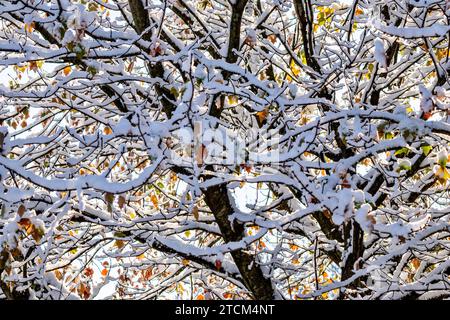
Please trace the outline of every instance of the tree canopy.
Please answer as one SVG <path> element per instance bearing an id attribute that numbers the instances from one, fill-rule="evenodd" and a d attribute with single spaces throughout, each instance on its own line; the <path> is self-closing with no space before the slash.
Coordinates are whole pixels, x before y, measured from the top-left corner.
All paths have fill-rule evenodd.
<path id="1" fill-rule="evenodd" d="M 0 10 L 0 299 L 437 299 L 450 297 L 449 151 L 450 125 L 449 57 L 450 1 L 434 0 L 82 0 L 2 0 Z"/>

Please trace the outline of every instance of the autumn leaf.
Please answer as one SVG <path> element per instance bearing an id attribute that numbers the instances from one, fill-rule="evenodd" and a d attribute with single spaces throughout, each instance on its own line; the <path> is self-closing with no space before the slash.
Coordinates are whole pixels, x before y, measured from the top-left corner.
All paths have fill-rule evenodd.
<path id="1" fill-rule="evenodd" d="M 26 207 L 22 204 L 21 204 L 18 209 L 18 212 L 17 212 L 20 217 L 22 217 L 24 214 L 26 210 Z"/>
<path id="2" fill-rule="evenodd" d="M 228 95 L 228 101 L 229 105 L 233 106 L 238 104 L 238 97 L 234 95 L 230 95 L 229 97 Z"/>
<path id="3" fill-rule="evenodd" d="M 35 22 L 32 22 L 28 24 L 27 22 L 24 26 L 24 27 L 27 32 L 30 33 L 34 30 L 35 26 Z"/>
<path id="4" fill-rule="evenodd" d="M 62 271 L 56 270 L 54 272 L 55 276 L 58 280 L 62 280 L 63 276 L 64 275 L 60 272 Z"/>
<path id="5" fill-rule="evenodd" d="M 63 70 L 63 74 L 66 76 L 67 76 L 71 73 L 71 69 L 72 70 L 70 66 L 66 66 Z"/>
<path id="6" fill-rule="evenodd" d="M 112 130 L 109 126 L 105 126 L 103 131 L 105 135 L 109 135 L 112 134 L 113 131 Z"/>
<path id="7" fill-rule="evenodd" d="M 267 38 L 272 44 L 276 44 L 275 43 L 277 40 L 277 36 L 274 34 L 272 34 L 268 36 Z"/>
<path id="8" fill-rule="evenodd" d="M 108 273 L 108 271 L 105 267 L 103 270 L 102 268 L 101 275 L 104 277 L 106 277 Z"/>
<path id="9" fill-rule="evenodd" d="M 150 198 L 150 199 L 152 203 L 155 208 L 158 208 L 159 204 L 158 199 L 156 196 L 157 195 L 152 194 Z"/>
<path id="10" fill-rule="evenodd" d="M 265 120 L 267 117 L 269 113 L 270 112 L 266 109 L 263 110 L 256 113 L 257 119 L 259 124 L 262 125 Z"/>
<path id="11" fill-rule="evenodd" d="M 122 195 L 120 195 L 118 199 L 118 204 L 120 209 L 123 209 L 125 205 L 126 201 L 125 197 Z"/>
<path id="12" fill-rule="evenodd" d="M 89 267 L 84 270 L 84 274 L 88 277 L 92 277 L 94 273 L 94 270 L 91 268 Z"/>
<path id="13" fill-rule="evenodd" d="M 145 254 L 143 253 L 137 256 L 138 261 L 139 260 L 143 260 L 145 258 Z"/>
<path id="14" fill-rule="evenodd" d="M 198 222 L 199 218 L 199 211 L 197 206 L 195 204 L 194 207 L 192 209 L 192 213 L 196 221 L 197 220 Z"/>
<path id="15" fill-rule="evenodd" d="M 420 267 L 420 263 L 421 264 L 419 259 L 417 258 L 413 258 L 411 262 L 415 269 L 417 269 Z"/>
<path id="16" fill-rule="evenodd" d="M 229 292 L 225 292 L 224 294 L 223 292 L 223 297 L 226 299 L 231 299 L 233 298 L 233 294 Z"/>
<path id="17" fill-rule="evenodd" d="M 196 155 L 196 157 L 197 165 L 200 166 L 203 164 L 203 159 L 207 157 L 207 150 L 205 146 L 206 145 L 201 144 L 199 148 L 197 148 Z"/>
<path id="18" fill-rule="evenodd" d="M 300 74 L 301 70 L 299 66 L 298 66 L 294 60 L 291 60 L 290 67 L 291 70 L 294 75 L 297 76 Z"/>
<path id="19" fill-rule="evenodd" d="M 422 116 L 423 120 L 428 120 L 432 115 L 432 113 L 430 112 L 424 112 Z"/>
<path id="20" fill-rule="evenodd" d="M 118 249 L 122 249 L 125 245 L 125 242 L 122 240 L 115 240 L 115 244 L 114 244 Z"/>
<path id="21" fill-rule="evenodd" d="M 34 225 L 32 225 L 32 229 L 30 235 L 31 233 L 32 238 L 37 242 L 35 243 L 40 243 L 41 240 L 44 235 L 44 231 L 41 227 L 37 227 Z"/>
<path id="22" fill-rule="evenodd" d="M 90 292 L 91 288 L 87 285 L 82 282 L 81 282 L 77 289 L 78 293 L 83 299 L 87 299 L 89 298 L 91 294 Z"/>
<path id="23" fill-rule="evenodd" d="M 447 181 L 450 177 L 450 173 L 448 172 L 447 168 L 442 166 L 438 166 L 436 170 L 435 175 L 439 183 L 445 185 Z"/>
<path id="24" fill-rule="evenodd" d="M 104 198 L 107 204 L 107 208 L 108 212 L 112 213 L 112 205 L 114 201 L 114 197 L 115 198 L 113 194 L 108 192 L 106 194 L 105 192 Z"/>
<path id="25" fill-rule="evenodd" d="M 18 223 L 19 227 L 27 232 L 27 234 L 31 233 L 31 228 L 32 224 L 30 219 L 28 218 L 21 218 Z"/>

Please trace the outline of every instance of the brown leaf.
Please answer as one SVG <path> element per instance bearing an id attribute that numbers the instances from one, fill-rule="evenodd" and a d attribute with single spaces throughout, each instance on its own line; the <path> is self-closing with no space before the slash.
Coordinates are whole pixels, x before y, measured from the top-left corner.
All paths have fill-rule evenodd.
<path id="1" fill-rule="evenodd" d="M 258 121 L 258 122 L 261 126 L 267 117 L 269 113 L 267 109 L 262 110 L 264 111 L 260 111 L 256 113 L 256 114 Z"/>
<path id="2" fill-rule="evenodd" d="M 198 208 L 195 204 L 194 207 L 192 209 L 192 213 L 194 217 L 198 222 L 199 219 L 199 213 Z"/>
<path id="3" fill-rule="evenodd" d="M 201 166 L 203 163 L 204 158 L 208 157 L 207 156 L 207 150 L 205 146 L 205 145 L 202 144 L 198 149 L 197 147 L 196 158 L 196 159 L 198 166 Z"/>
<path id="4" fill-rule="evenodd" d="M 118 200 L 118 204 L 120 209 L 123 209 L 126 202 L 126 201 L 125 197 L 121 195 L 122 196 L 119 196 Z"/>
<path id="5" fill-rule="evenodd" d="M 19 212 L 17 212 L 20 217 L 22 217 L 24 214 L 26 210 L 26 208 L 23 204 L 19 206 L 18 211 Z"/>

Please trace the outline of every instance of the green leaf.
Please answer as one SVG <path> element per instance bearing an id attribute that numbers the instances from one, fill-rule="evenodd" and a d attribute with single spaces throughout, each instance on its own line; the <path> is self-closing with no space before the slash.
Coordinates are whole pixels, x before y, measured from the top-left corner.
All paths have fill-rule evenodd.
<path id="1" fill-rule="evenodd" d="M 423 152 L 424 155 L 427 156 L 429 156 L 427 155 L 431 152 L 432 148 L 431 146 L 427 145 L 426 146 L 422 146 L 421 148 Z"/>
<path id="2" fill-rule="evenodd" d="M 114 236 L 120 238 L 124 238 L 127 236 L 122 232 L 118 231 L 114 233 Z"/>
<path id="3" fill-rule="evenodd" d="M 403 157 L 407 155 L 411 151 L 406 147 L 404 147 L 400 149 L 396 151 L 395 151 L 394 155 L 398 157 Z"/>

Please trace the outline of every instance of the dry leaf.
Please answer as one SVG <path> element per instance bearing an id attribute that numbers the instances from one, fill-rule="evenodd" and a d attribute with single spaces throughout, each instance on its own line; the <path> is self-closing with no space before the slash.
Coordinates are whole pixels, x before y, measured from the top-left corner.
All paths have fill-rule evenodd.
<path id="1" fill-rule="evenodd" d="M 103 129 L 105 130 L 103 130 L 105 135 L 109 135 L 112 134 L 113 131 L 112 130 L 109 126 L 107 126 Z"/>
<path id="2" fill-rule="evenodd" d="M 17 212 L 20 217 L 22 217 L 24 214 L 26 210 L 25 206 L 23 204 L 19 206 L 18 211 L 19 212 Z"/>
<path id="3" fill-rule="evenodd" d="M 267 109 L 262 110 L 264 111 L 260 111 L 256 113 L 256 114 L 258 121 L 259 125 L 262 125 L 265 120 L 267 117 L 269 113 Z"/>
<path id="4" fill-rule="evenodd" d="M 120 209 L 123 209 L 126 202 L 126 201 L 125 197 L 121 195 L 122 196 L 119 196 L 118 200 L 118 204 Z"/>
<path id="5" fill-rule="evenodd" d="M 194 207 L 192 209 L 192 213 L 194 217 L 198 222 L 199 219 L 199 213 L 198 208 L 195 204 Z"/>

